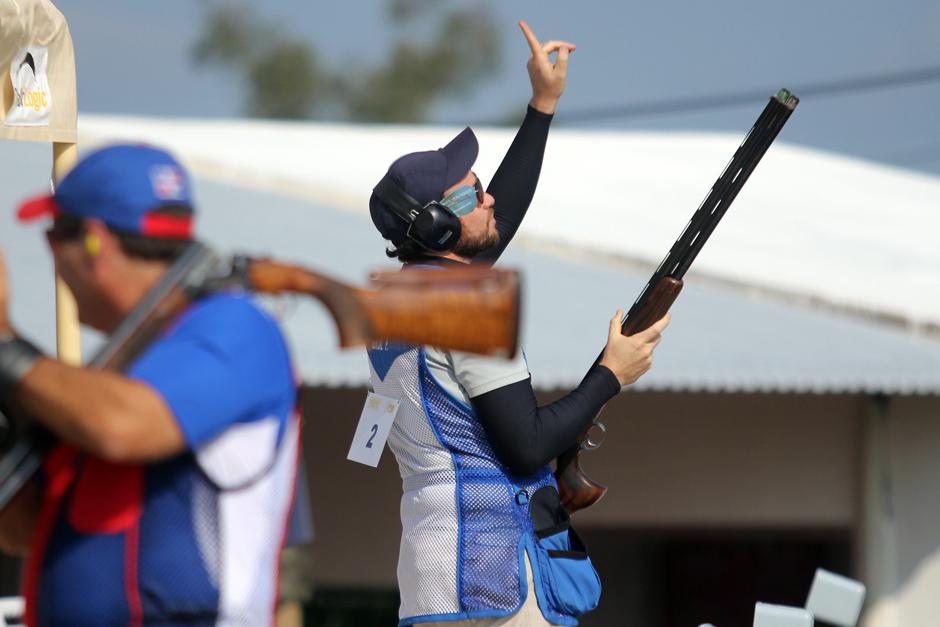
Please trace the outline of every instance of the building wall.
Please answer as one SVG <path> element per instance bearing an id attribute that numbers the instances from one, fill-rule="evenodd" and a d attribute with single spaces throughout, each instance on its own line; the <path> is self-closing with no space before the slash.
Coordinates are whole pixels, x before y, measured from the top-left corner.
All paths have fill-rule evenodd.
<path id="1" fill-rule="evenodd" d="M 609 493 L 599 504 L 576 515 L 575 523 L 583 529 L 853 529 L 859 512 L 859 426 L 863 403 L 859 398 L 847 396 L 736 395 L 631 393 L 618 396 L 603 412 L 609 427 L 607 440 L 599 450 L 583 455 L 583 464 L 593 478 L 609 486 Z M 344 460 L 365 396 L 364 389 L 309 389 L 304 398 L 306 421 L 304 443 L 317 536 L 315 546 L 318 582 L 328 585 L 394 586 L 400 524 L 398 512 L 400 480 L 393 456 L 386 450 L 377 470 Z"/>
<path id="2" fill-rule="evenodd" d="M 869 603 L 864 622 L 867 627 L 934 627 L 940 624 L 940 472 L 940 398 L 899 397 L 871 410 L 866 425 L 867 510 L 864 554 L 866 582 L 869 586 Z"/>
<path id="3" fill-rule="evenodd" d="M 608 440 L 595 452 L 582 454 L 583 463 L 595 479 L 611 487 L 606 498 L 580 516 L 582 524 L 611 526 L 676 527 L 831 527 L 854 525 L 857 505 L 857 456 L 859 401 L 853 397 L 826 396 L 662 394 L 623 394 L 604 409 L 603 418 L 608 426 Z"/>

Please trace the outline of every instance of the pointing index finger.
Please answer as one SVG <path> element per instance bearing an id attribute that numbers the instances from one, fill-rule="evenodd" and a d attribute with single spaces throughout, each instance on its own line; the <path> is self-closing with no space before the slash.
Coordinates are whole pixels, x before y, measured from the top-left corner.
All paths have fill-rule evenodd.
<path id="1" fill-rule="evenodd" d="M 533 56 L 539 56 L 541 52 L 541 47 L 537 38 L 534 33 L 524 20 L 520 20 L 519 25 L 522 30 L 527 41 L 531 49 Z"/>

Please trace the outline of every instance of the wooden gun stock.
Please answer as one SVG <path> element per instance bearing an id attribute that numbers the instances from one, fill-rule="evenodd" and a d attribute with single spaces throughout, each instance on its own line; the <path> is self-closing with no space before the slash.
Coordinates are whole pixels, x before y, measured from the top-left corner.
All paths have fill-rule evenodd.
<path id="1" fill-rule="evenodd" d="M 607 487 L 594 481 L 583 471 L 579 454 L 586 438 L 586 434 L 581 436 L 576 444 L 564 451 L 557 459 L 555 476 L 561 502 L 569 514 L 592 505 L 601 499 L 607 493 Z"/>
<path id="2" fill-rule="evenodd" d="M 518 274 L 514 271 L 475 267 L 448 269 L 419 269 L 373 273 L 370 279 L 375 289 L 356 288 L 306 269 L 263 260 L 252 260 L 248 267 L 248 282 L 251 289 L 265 293 L 293 292 L 316 297 L 327 307 L 338 328 L 341 346 L 347 347 L 387 341 L 438 346 L 470 352 L 511 356 L 515 354 L 518 337 L 520 308 L 519 303 L 520 286 Z"/>
<path id="3" fill-rule="evenodd" d="M 599 445 L 591 445 L 588 437 L 590 427 L 574 444 L 557 458 L 555 475 L 562 504 L 569 513 L 591 506 L 602 498 L 607 492 L 607 487 L 592 480 L 583 470 L 580 463 L 580 450 L 594 448 Z M 644 304 L 622 327 L 621 331 L 624 336 L 634 335 L 650 327 L 667 313 L 678 296 L 683 286 L 683 280 L 666 276 L 657 283 L 649 294 Z"/>
<path id="4" fill-rule="evenodd" d="M 517 272 L 474 267 L 442 270 L 414 270 L 373 274 L 371 278 L 374 289 L 355 288 L 319 273 L 296 266 L 242 257 L 225 263 L 200 243 L 193 243 L 113 333 L 89 364 L 94 369 L 122 371 L 158 336 L 173 317 L 195 299 L 217 291 L 235 288 L 269 294 L 293 293 L 309 295 L 325 303 L 338 328 L 341 346 L 353 346 L 388 340 L 491 354 L 514 355 L 519 334 L 520 286 Z M 33 421 L 22 419 L 0 406 L 0 510 L 38 469 L 44 453 L 55 439 Z"/>

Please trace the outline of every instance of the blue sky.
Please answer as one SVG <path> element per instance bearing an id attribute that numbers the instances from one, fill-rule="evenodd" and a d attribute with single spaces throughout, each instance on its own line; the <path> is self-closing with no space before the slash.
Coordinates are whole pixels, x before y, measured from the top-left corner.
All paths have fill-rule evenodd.
<path id="1" fill-rule="evenodd" d="M 441 103 L 434 111 L 435 122 L 472 123 L 500 118 L 527 101 L 528 87 L 524 66 L 528 50 L 514 22 L 526 18 L 540 37 L 570 39 L 580 46 L 571 61 L 569 85 L 558 115 L 589 108 L 766 88 L 793 87 L 819 82 L 940 66 L 940 4 L 933 0 L 878 1 L 868 0 L 803 0 L 785 3 L 758 0 L 663 1 L 658 2 L 521 0 L 460 2 L 493 10 L 505 45 L 503 68 L 470 96 Z M 164 0 L 148 3 L 129 3 L 124 0 L 60 0 L 56 3 L 69 20 L 76 49 L 79 77 L 79 102 L 81 111 L 195 117 L 240 116 L 243 93 L 237 77 L 223 71 L 193 68 L 187 53 L 198 32 L 206 2 L 198 0 Z M 804 99 L 784 133 L 785 140 L 940 174 L 940 135 L 934 115 L 940 104 L 940 81 L 920 85 L 816 99 Z M 339 2 L 271 0 L 255 4 L 258 14 L 281 24 L 288 33 L 310 40 L 326 63 L 350 65 L 375 63 L 400 32 L 391 30 L 383 12 L 386 0 L 354 0 Z M 712 111 L 578 124 L 592 128 L 687 129 L 747 131 L 764 102 Z M 417 24 L 409 35 L 420 38 L 428 26 Z"/>

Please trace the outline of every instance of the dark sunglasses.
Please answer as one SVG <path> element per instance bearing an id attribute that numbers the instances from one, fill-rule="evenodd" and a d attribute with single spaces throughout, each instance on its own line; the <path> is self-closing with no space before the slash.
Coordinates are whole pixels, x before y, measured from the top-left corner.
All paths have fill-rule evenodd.
<path id="1" fill-rule="evenodd" d="M 485 196 L 485 191 L 482 183 L 479 178 L 474 173 L 474 182 L 473 186 L 476 193 L 478 204 L 483 204 Z"/>
<path id="2" fill-rule="evenodd" d="M 46 230 L 46 236 L 49 241 L 54 242 L 65 242 L 75 240 L 81 237 L 84 232 L 84 224 L 82 219 L 70 216 L 60 216 L 54 219 L 52 226 Z"/>

